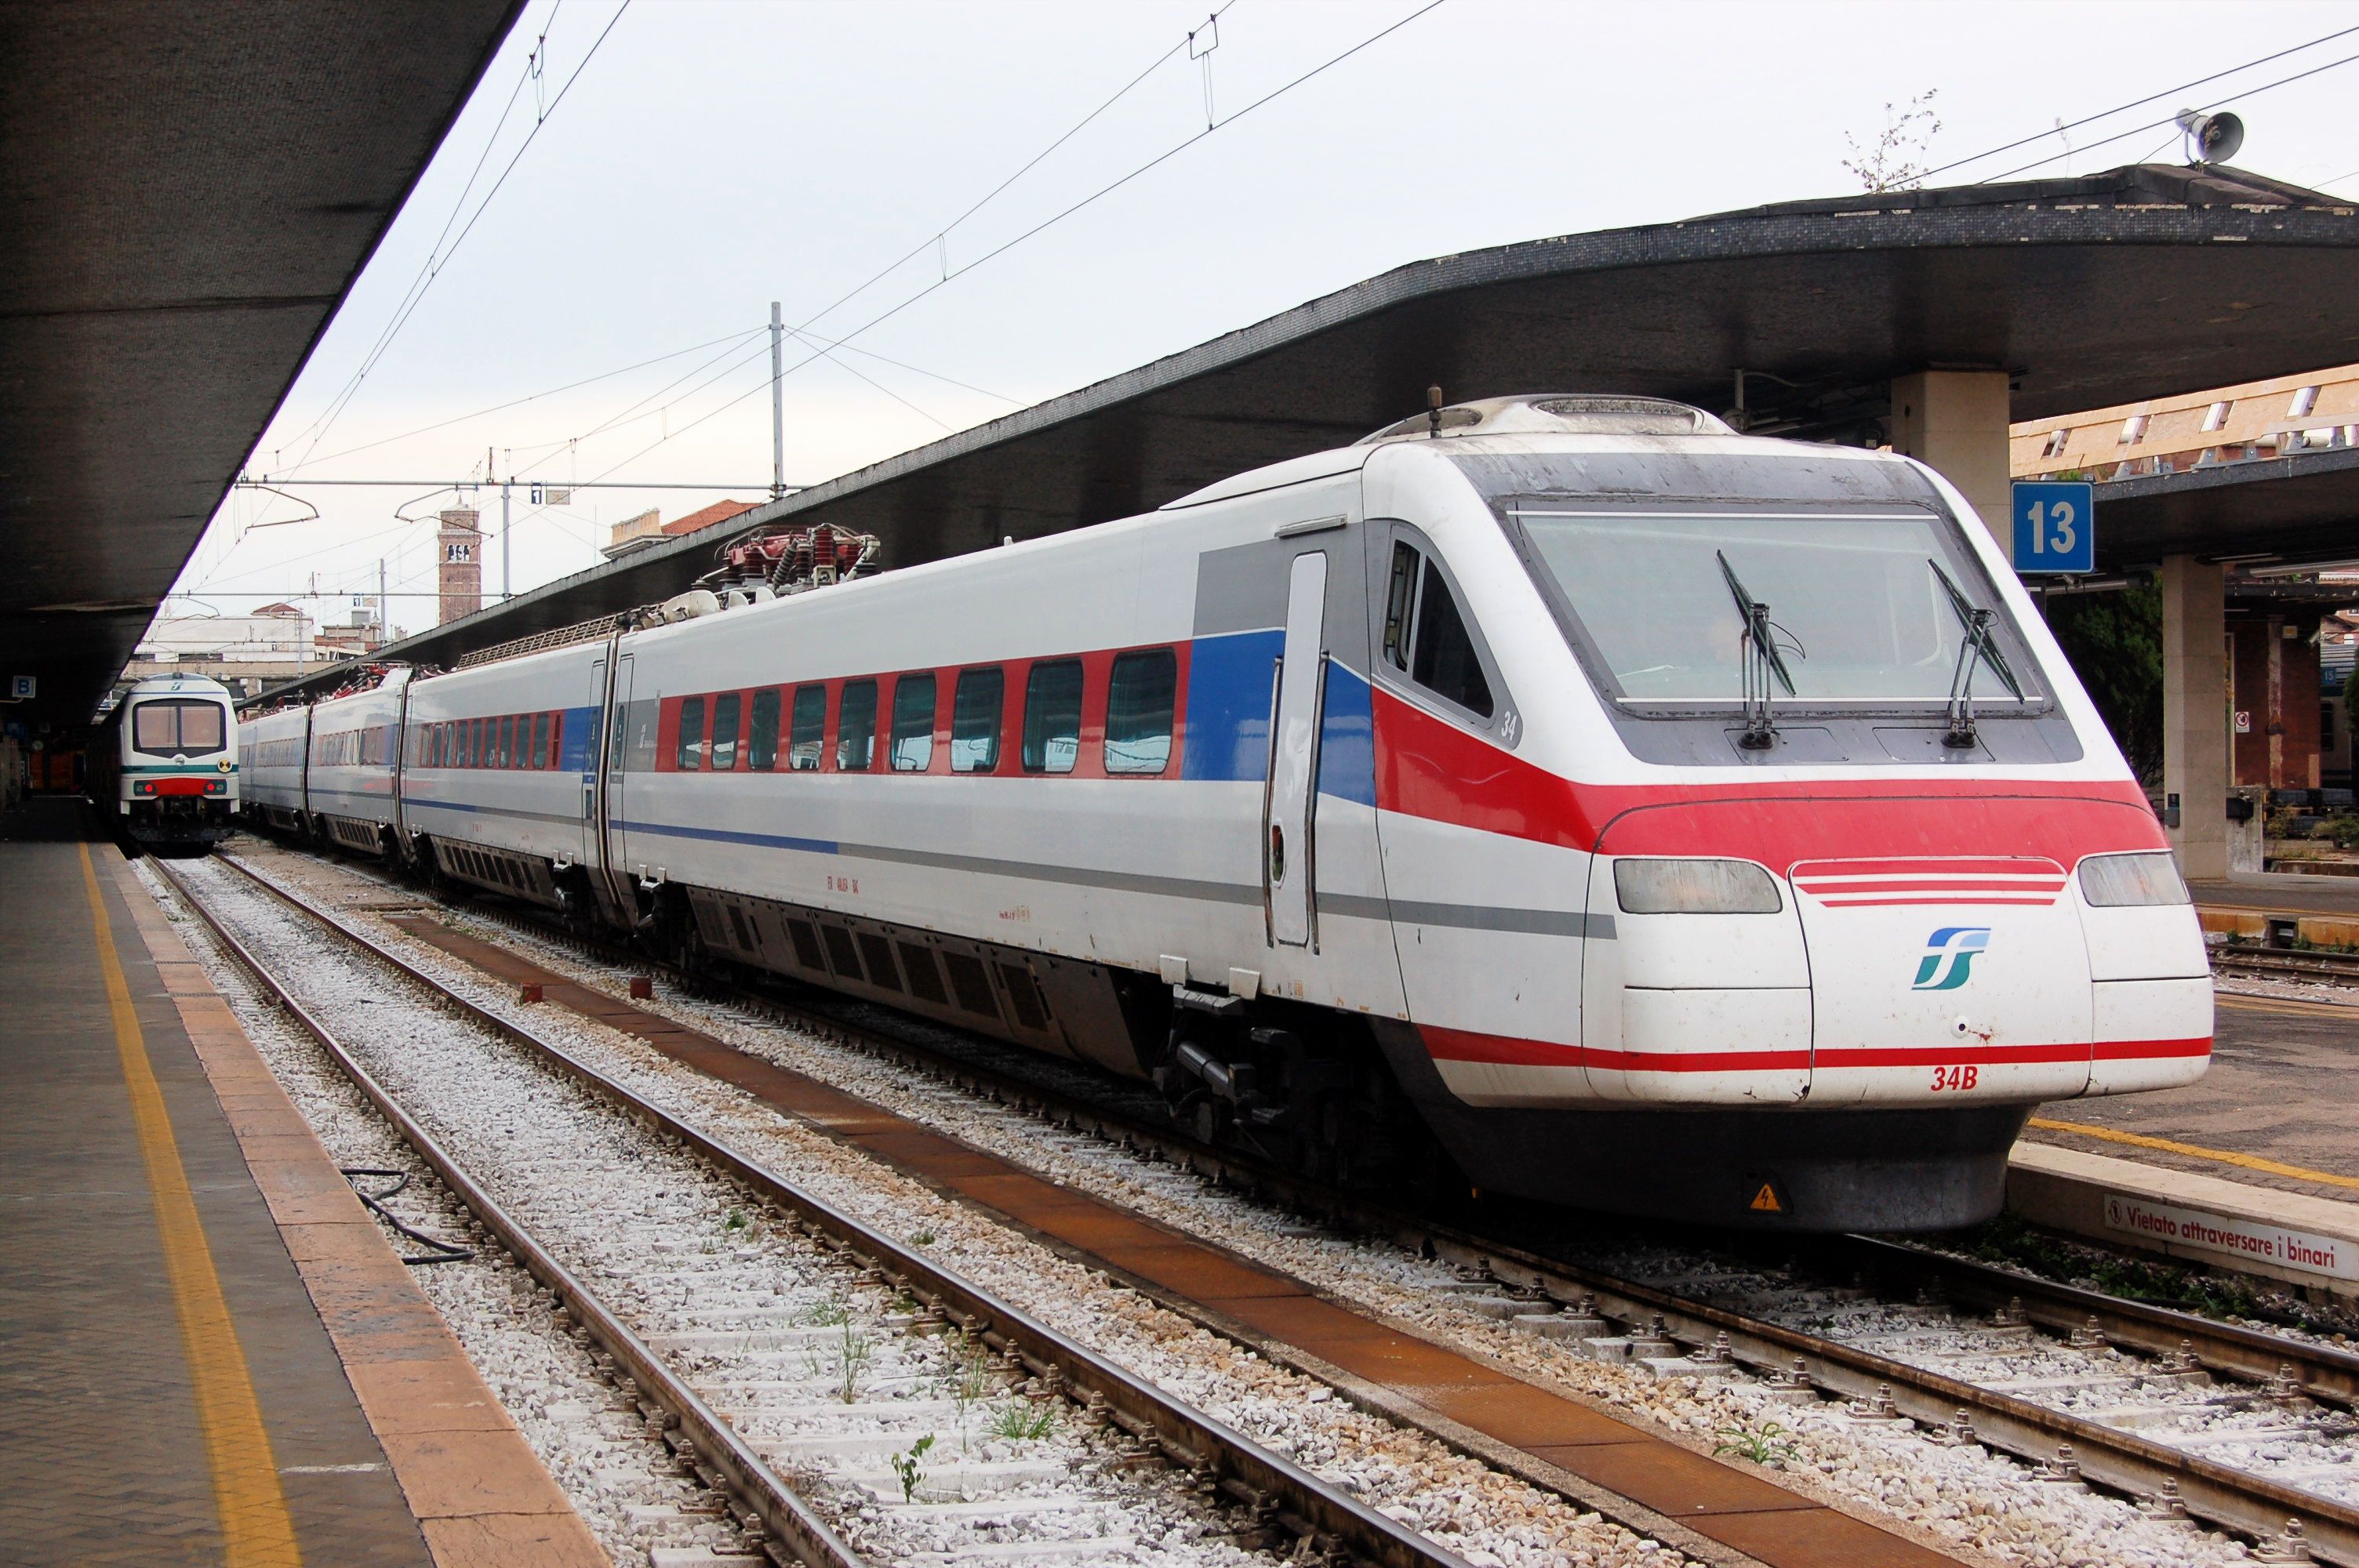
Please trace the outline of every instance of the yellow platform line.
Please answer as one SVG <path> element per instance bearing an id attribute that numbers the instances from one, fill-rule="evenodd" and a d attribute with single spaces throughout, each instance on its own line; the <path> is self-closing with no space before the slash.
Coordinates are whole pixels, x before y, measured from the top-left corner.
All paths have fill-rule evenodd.
<path id="1" fill-rule="evenodd" d="M 116 952 L 112 929 L 89 847 L 78 845 L 121 1065 L 154 1201 L 168 1277 L 172 1286 L 197 1411 L 203 1432 L 227 1568 L 299 1568 L 301 1559 L 258 1403 L 180 1157 L 175 1134 Z"/>
<path id="2" fill-rule="evenodd" d="M 2217 1150 L 2155 1137 L 2092 1125 L 2035 1117 L 2027 1123 L 2030 1128 L 2066 1132 L 2119 1143 L 2209 1160 L 2282 1176 L 2359 1190 L 2359 1179 L 2305 1168 L 2243 1153 Z"/>

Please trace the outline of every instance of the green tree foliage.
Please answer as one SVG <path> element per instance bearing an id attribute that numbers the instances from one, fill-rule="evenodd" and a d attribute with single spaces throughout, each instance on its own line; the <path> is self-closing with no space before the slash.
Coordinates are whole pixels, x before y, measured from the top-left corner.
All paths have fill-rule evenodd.
<path id="1" fill-rule="evenodd" d="M 2115 741 L 2140 780 L 2150 786 L 2159 784 L 2163 758 L 2161 626 L 2160 589 L 2149 583 L 2121 591 L 2060 596 L 2048 601 L 2049 625 Z"/>

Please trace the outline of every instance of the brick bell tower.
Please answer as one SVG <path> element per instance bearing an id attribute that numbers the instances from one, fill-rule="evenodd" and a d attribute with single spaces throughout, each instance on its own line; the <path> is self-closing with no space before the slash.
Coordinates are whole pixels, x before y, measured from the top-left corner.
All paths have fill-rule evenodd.
<path id="1" fill-rule="evenodd" d="M 440 514 L 439 548 L 439 623 L 447 624 L 481 609 L 482 545 L 478 511 L 472 509 L 443 510 Z"/>

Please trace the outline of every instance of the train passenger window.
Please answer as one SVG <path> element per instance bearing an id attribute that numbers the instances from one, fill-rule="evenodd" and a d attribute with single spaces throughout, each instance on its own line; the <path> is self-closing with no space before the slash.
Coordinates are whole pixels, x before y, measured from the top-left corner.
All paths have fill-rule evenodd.
<path id="1" fill-rule="evenodd" d="M 552 771 L 560 766 L 562 748 L 563 713 L 551 713 L 548 744 L 543 754 L 544 765 Z"/>
<path id="2" fill-rule="evenodd" d="M 1110 679 L 1104 743 L 1104 764 L 1108 773 L 1158 773 L 1169 764 L 1172 741 L 1176 687 L 1176 654 L 1169 647 L 1121 654 L 1114 660 Z"/>
<path id="3" fill-rule="evenodd" d="M 741 695 L 733 691 L 714 698 L 710 765 L 712 771 L 725 772 L 734 770 L 736 759 L 741 714 Z"/>
<path id="4" fill-rule="evenodd" d="M 1029 773 L 1071 773 L 1077 762 L 1084 670 L 1077 660 L 1061 660 L 1034 664 L 1027 684 L 1021 759 L 1022 769 Z"/>
<path id="5" fill-rule="evenodd" d="M 1487 719 L 1493 714 L 1493 697 L 1462 612 L 1437 566 L 1427 561 L 1419 605 L 1411 678 L 1461 707 Z"/>
<path id="6" fill-rule="evenodd" d="M 847 682 L 842 689 L 839 709 L 837 766 L 842 771 L 865 771 L 873 765 L 878 697 L 877 684 L 874 679 Z"/>
<path id="7" fill-rule="evenodd" d="M 704 750 L 705 700 L 701 696 L 685 699 L 681 706 L 677 741 L 676 766 L 679 771 L 695 771 L 701 766 Z"/>
<path id="8" fill-rule="evenodd" d="M 532 722 L 532 744 L 525 765 L 537 769 L 549 765 L 549 747 L 550 716 L 545 712 L 534 716 Z"/>
<path id="9" fill-rule="evenodd" d="M 896 682 L 892 715 L 890 765 L 894 771 L 924 772 L 929 764 L 934 730 L 937 692 L 935 676 L 927 674 L 901 676 Z"/>
<path id="10" fill-rule="evenodd" d="M 470 722 L 469 750 L 466 766 L 478 769 L 486 765 L 487 744 L 486 736 L 494 728 L 491 720 L 477 718 Z"/>
<path id="11" fill-rule="evenodd" d="M 779 688 L 771 687 L 756 691 L 751 704 L 748 767 L 756 771 L 769 771 L 775 768 L 777 748 L 781 697 Z"/>
<path id="12" fill-rule="evenodd" d="M 796 689 L 791 714 L 788 767 L 794 771 L 817 771 L 821 767 L 823 747 L 826 708 L 826 688 L 820 685 L 805 685 Z"/>
<path id="13" fill-rule="evenodd" d="M 1004 671 L 996 666 L 962 671 L 955 688 L 951 744 L 951 763 L 953 773 L 992 772 L 995 767 L 1000 741 L 1005 693 Z"/>
<path id="14" fill-rule="evenodd" d="M 503 716 L 498 721 L 498 730 L 495 761 L 495 766 L 504 770 L 513 766 L 516 755 L 516 743 L 515 737 L 516 720 L 513 716 Z"/>

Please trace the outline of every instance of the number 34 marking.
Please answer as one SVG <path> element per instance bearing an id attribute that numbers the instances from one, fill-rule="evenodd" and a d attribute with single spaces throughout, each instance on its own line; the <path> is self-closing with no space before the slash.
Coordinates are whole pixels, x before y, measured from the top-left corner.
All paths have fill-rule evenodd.
<path id="1" fill-rule="evenodd" d="M 1978 1076 L 1978 1067 L 1973 1065 L 1933 1067 L 1930 1090 L 1936 1092 L 1946 1090 L 1971 1090 L 1976 1087 Z"/>

